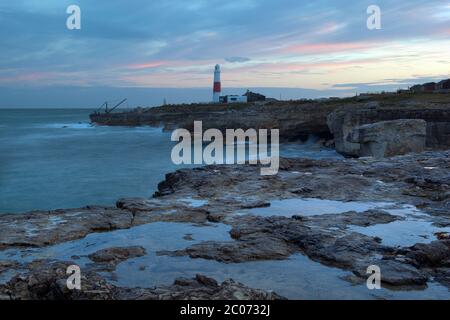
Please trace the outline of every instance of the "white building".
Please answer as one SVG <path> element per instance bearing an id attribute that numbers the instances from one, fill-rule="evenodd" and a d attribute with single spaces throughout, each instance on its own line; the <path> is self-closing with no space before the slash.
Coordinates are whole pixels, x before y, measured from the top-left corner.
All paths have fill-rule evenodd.
<path id="1" fill-rule="evenodd" d="M 224 96 L 220 97 L 220 102 L 225 103 L 247 103 L 247 96 L 233 95 L 226 95 L 228 96 Z"/>

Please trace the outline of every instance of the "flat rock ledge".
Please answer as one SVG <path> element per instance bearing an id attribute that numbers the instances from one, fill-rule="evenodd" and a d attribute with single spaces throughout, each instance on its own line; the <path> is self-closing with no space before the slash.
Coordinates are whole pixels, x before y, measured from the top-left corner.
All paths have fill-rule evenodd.
<path id="1" fill-rule="evenodd" d="M 117 265 L 122 262 L 129 259 L 145 256 L 146 250 L 140 246 L 132 246 L 130 247 L 114 247 L 103 249 L 88 255 L 88 258 L 96 263 L 95 265 L 96 269 L 104 271 L 114 271 Z"/>
<path id="2" fill-rule="evenodd" d="M 400 205 L 414 205 L 426 214 L 429 222 L 438 229 L 450 227 L 450 151 L 434 151 L 382 159 L 366 158 L 338 160 L 280 159 L 280 170 L 277 176 L 261 176 L 259 166 L 208 166 L 200 168 L 179 170 L 168 174 L 152 199 L 119 199 L 115 208 L 93 206 L 77 209 L 32 212 L 24 214 L 0 214 L 0 250 L 42 247 L 82 238 L 91 233 L 113 231 L 155 222 L 180 222 L 201 225 L 220 223 L 230 225 L 232 241 L 202 241 L 178 251 L 161 251 L 160 254 L 209 259 L 229 263 L 263 260 L 286 259 L 294 253 L 301 253 L 320 263 L 350 271 L 361 278 L 369 265 L 376 264 L 385 267 L 382 280 L 389 286 L 424 286 L 432 279 L 450 288 L 449 241 L 443 232 L 439 233 L 427 244 L 418 244 L 407 247 L 392 247 L 384 245 L 382 239 L 351 231 L 351 226 L 365 227 L 399 221 L 404 218 L 382 210 L 352 211 L 334 215 L 310 215 L 300 208 L 290 216 L 279 215 L 274 209 L 272 218 L 236 213 L 253 208 L 270 207 L 273 200 L 308 198 L 347 201 L 389 202 Z M 113 270 L 117 264 L 127 259 L 145 254 L 142 248 L 111 248 L 92 254 L 89 258 L 93 261 L 92 270 Z M 43 269 L 39 263 L 28 265 L 29 272 L 19 274 L 5 286 L 10 297 L 16 298 L 31 297 L 37 297 L 37 289 L 27 283 Z M 0 262 L 0 273 L 18 270 L 18 265 L 13 261 L 7 260 Z M 46 286 L 41 298 L 61 297 L 60 289 L 47 291 Z M 212 297 L 225 297 L 220 284 L 209 291 Z M 112 298 L 117 298 L 125 291 L 122 287 L 105 291 Z M 136 289 L 129 288 L 127 292 L 138 297 Z M 170 297 L 166 287 L 163 295 L 156 298 Z M 92 298 L 101 298 L 102 294 L 94 293 Z M 55 283 L 51 272 L 48 282 Z M 183 291 L 176 298 L 188 295 Z M 106 280 L 100 287 L 107 288 Z M 100 285 L 93 283 L 92 288 Z"/>
<path id="3" fill-rule="evenodd" d="M 107 282 L 98 274 L 94 272 L 83 273 L 81 281 L 81 290 L 69 290 L 66 284 L 67 278 L 66 271 L 68 266 L 74 264 L 70 262 L 54 262 L 43 260 L 34 262 L 28 266 L 29 273 L 15 277 L 6 284 L 0 286 L 0 300 L 237 300 L 266 300 L 285 299 L 275 293 L 249 288 L 232 280 L 227 280 L 220 284 L 215 280 L 202 275 L 198 275 L 192 279 L 178 278 L 172 285 L 149 288 L 130 288 L 118 287 Z"/>

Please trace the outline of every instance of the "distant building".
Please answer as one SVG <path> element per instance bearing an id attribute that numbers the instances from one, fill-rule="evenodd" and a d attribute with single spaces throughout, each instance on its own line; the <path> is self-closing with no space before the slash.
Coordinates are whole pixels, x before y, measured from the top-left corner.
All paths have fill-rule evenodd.
<path id="1" fill-rule="evenodd" d="M 423 92 L 434 92 L 436 89 L 436 83 L 434 82 L 431 82 L 423 84 Z"/>
<path id="2" fill-rule="evenodd" d="M 437 85 L 437 90 L 450 90 L 450 79 L 448 79 L 440 81 Z"/>
<path id="3" fill-rule="evenodd" d="M 410 91 L 418 93 L 424 92 L 429 93 L 434 92 L 437 88 L 437 84 L 434 82 L 430 82 L 422 85 L 415 85 L 410 88 Z"/>
<path id="4" fill-rule="evenodd" d="M 422 92 L 423 90 L 423 86 L 421 85 L 415 85 L 411 87 L 410 90 L 411 91 L 417 93 Z"/>
<path id="5" fill-rule="evenodd" d="M 248 103 L 247 98 L 246 96 L 232 95 L 227 95 L 225 96 L 221 96 L 220 98 L 220 102 L 223 103 Z"/>
<path id="6" fill-rule="evenodd" d="M 399 94 L 408 93 L 450 93 L 450 79 L 446 79 L 439 82 L 438 83 L 434 82 L 430 82 L 423 84 L 418 84 L 411 87 L 408 90 L 400 89 L 396 92 Z"/>
<path id="7" fill-rule="evenodd" d="M 243 96 L 247 97 L 247 102 L 249 102 L 266 101 L 266 96 L 265 96 L 261 94 L 252 92 L 248 90 L 247 91 Z"/>

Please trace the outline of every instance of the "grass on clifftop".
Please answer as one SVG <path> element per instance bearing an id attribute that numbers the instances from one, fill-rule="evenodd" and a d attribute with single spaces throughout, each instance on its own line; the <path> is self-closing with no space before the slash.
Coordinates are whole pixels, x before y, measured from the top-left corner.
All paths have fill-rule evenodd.
<path id="1" fill-rule="evenodd" d="M 279 109 L 285 107 L 318 107 L 333 108 L 350 105 L 362 107 L 370 102 L 379 102 L 381 107 L 430 108 L 437 108 L 448 107 L 450 110 L 450 94 L 424 93 L 383 93 L 381 94 L 365 94 L 357 96 L 345 98 L 334 98 L 325 100 L 310 100 L 306 99 L 283 101 L 272 101 L 252 103 L 218 104 L 209 104 L 201 103 L 169 105 L 151 108 L 144 108 L 139 112 L 144 112 L 181 113 L 193 111 L 198 112 L 219 112 L 242 111 L 260 108 L 274 108 Z M 138 109 L 134 109 L 129 112 L 136 112 Z"/>

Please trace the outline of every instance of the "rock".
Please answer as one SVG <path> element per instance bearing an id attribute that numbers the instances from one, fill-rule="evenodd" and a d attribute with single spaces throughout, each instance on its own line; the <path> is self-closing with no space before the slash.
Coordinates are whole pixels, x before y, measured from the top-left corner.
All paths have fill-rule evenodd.
<path id="1" fill-rule="evenodd" d="M 224 263 L 236 263 L 261 260 L 278 260 L 285 259 L 295 252 L 291 247 L 283 242 L 283 241 L 276 238 L 264 237 L 264 239 L 255 239 L 254 241 L 230 242 L 218 242 L 208 241 L 193 245 L 185 249 L 176 251 L 161 251 L 157 253 L 158 255 L 181 256 L 188 256 L 195 259 L 201 258 L 202 259 L 215 260 Z"/>
<path id="2" fill-rule="evenodd" d="M 443 267 L 439 268 L 435 268 L 435 269 L 431 271 L 432 276 L 434 277 L 436 281 L 445 286 L 448 288 L 450 288 L 450 269 L 449 267 L 445 268 L 446 267 Z"/>
<path id="3" fill-rule="evenodd" d="M 446 232 L 439 232 L 435 233 L 435 235 L 436 236 L 438 240 L 450 240 L 450 233 Z"/>
<path id="4" fill-rule="evenodd" d="M 0 260 L 0 274 L 5 271 L 19 267 L 19 263 L 15 262 L 17 261 L 6 260 L 2 260 L 1 262 Z"/>
<path id="5" fill-rule="evenodd" d="M 423 244 L 419 243 L 410 248 L 412 249 L 407 253 L 407 257 L 411 259 L 417 266 L 422 267 L 450 267 L 450 240 L 443 240 L 441 241 L 434 241 L 429 244 Z"/>
<path id="6" fill-rule="evenodd" d="M 198 274 L 197 274 L 195 279 L 196 279 L 197 282 L 206 286 L 210 286 L 217 287 L 218 285 L 217 281 L 211 278 L 209 278 L 205 276 Z"/>
<path id="7" fill-rule="evenodd" d="M 74 264 L 70 262 L 54 262 L 43 260 L 34 263 L 28 266 L 29 272 L 15 277 L 6 284 L 0 286 L 0 298 L 16 300 L 233 300 L 237 299 L 258 300 L 266 300 L 285 299 L 275 293 L 249 288 L 230 279 L 219 284 L 213 279 L 199 274 L 193 279 L 176 279 L 173 285 L 153 288 L 131 288 L 117 287 L 109 283 L 98 274 L 89 270 L 82 272 L 81 290 L 69 290 L 66 285 L 66 271 L 68 266 Z"/>
<path id="8" fill-rule="evenodd" d="M 312 192 L 312 190 L 310 188 L 306 187 L 300 187 L 298 188 L 292 189 L 291 192 L 295 194 L 307 194 Z"/>
<path id="9" fill-rule="evenodd" d="M 245 130 L 251 128 L 258 130 L 275 128 L 280 130 L 280 140 L 285 141 L 298 140 L 313 135 L 330 137 L 326 121 L 327 115 L 336 108 L 336 103 L 318 103 L 310 101 L 297 102 L 280 101 L 261 105 L 250 103 L 245 105 L 207 104 L 164 106 L 143 110 L 135 110 L 128 112 L 101 114 L 94 114 L 90 116 L 92 122 L 104 125 L 115 125 L 138 126 L 142 125 L 163 126 L 165 130 L 171 130 L 182 128 L 193 131 L 193 121 L 202 121 L 203 129 L 218 129 L 224 132 L 228 129 L 241 128 Z"/>
<path id="10" fill-rule="evenodd" d="M 96 268 L 110 271 L 114 270 L 118 264 L 126 260 L 146 255 L 146 251 L 143 247 L 137 246 L 130 247 L 114 247 L 100 250 L 87 256 L 90 259 L 100 265 Z"/>
<path id="11" fill-rule="evenodd" d="M 344 155 L 353 157 L 360 155 L 359 138 L 348 141 L 347 137 L 352 134 L 353 130 L 363 125 L 386 121 L 405 119 L 417 119 L 426 121 L 426 136 L 425 140 L 427 148 L 440 149 L 448 149 L 450 146 L 450 112 L 448 107 L 437 104 L 416 101 L 412 100 L 406 100 L 401 102 L 381 103 L 375 108 L 371 106 L 362 107 L 359 105 L 352 104 L 341 106 L 328 115 L 327 122 L 329 128 L 334 137 L 336 150 Z"/>
<path id="12" fill-rule="evenodd" d="M 381 106 L 379 102 L 377 101 L 371 101 L 367 103 L 364 106 L 364 108 L 371 110 L 379 108 Z"/>
<path id="13" fill-rule="evenodd" d="M 270 203 L 268 202 L 260 201 L 252 203 L 244 204 L 240 207 L 243 209 L 248 209 L 257 208 L 270 207 Z"/>
<path id="14" fill-rule="evenodd" d="M 378 158 L 389 157 L 397 155 L 401 155 L 412 152 L 423 152 L 425 148 L 426 130 L 426 122 L 423 120 L 395 120 L 391 121 L 386 121 L 363 125 L 355 128 L 347 138 L 349 142 L 359 144 L 358 156 L 364 157 L 371 156 Z"/>
<path id="15" fill-rule="evenodd" d="M 330 215 L 313 217 L 306 217 L 301 220 L 295 218 L 279 217 L 272 217 L 268 218 L 247 216 L 236 218 L 229 222 L 234 226 L 230 233 L 236 241 L 222 242 L 216 242 L 208 241 L 199 243 L 182 250 L 157 252 L 161 255 L 180 256 L 186 255 L 192 258 L 210 259 L 226 263 L 235 263 L 260 260 L 274 260 L 285 259 L 294 253 L 301 252 L 316 261 L 330 265 L 352 270 L 358 267 L 359 261 L 365 261 L 372 255 L 376 253 L 382 254 L 389 252 L 389 248 L 383 247 L 378 239 L 355 233 L 346 233 L 346 226 L 352 223 L 352 217 L 360 215 L 359 220 L 355 218 L 356 223 L 367 226 L 381 221 L 387 223 L 395 218 L 386 213 L 382 214 L 373 211 L 366 214 L 353 212 L 344 215 L 341 219 L 331 220 Z M 331 233 L 330 229 L 332 225 L 336 230 Z"/>
<path id="16" fill-rule="evenodd" d="M 221 165 L 190 169 L 184 169 L 168 174 L 159 191 L 169 190 L 164 197 L 160 194 L 148 199 L 121 199 L 115 208 L 88 207 L 80 209 L 32 212 L 18 215 L 0 214 L 0 239 L 1 249 L 23 250 L 25 254 L 29 248 L 54 244 L 82 238 L 88 234 L 101 231 L 105 232 L 160 221 L 186 222 L 201 226 L 213 221 L 229 225 L 232 239 L 228 241 L 218 241 L 187 243 L 187 248 L 173 252 L 160 252 L 171 255 L 182 255 L 215 260 L 228 263 L 235 263 L 273 259 L 286 259 L 294 253 L 304 254 L 314 261 L 353 272 L 371 264 L 375 260 L 392 260 L 405 266 L 413 266 L 422 273 L 446 283 L 448 265 L 445 250 L 425 248 L 396 248 L 384 246 L 380 238 L 367 236 L 351 231 L 352 224 L 363 227 L 403 220 L 383 210 L 374 210 L 312 216 L 304 207 L 292 208 L 292 212 L 285 217 L 276 211 L 276 206 L 266 207 L 275 200 L 314 198 L 316 202 L 321 199 L 342 201 L 383 202 L 398 203 L 397 209 L 402 209 L 401 204 L 415 205 L 428 215 L 427 220 L 437 226 L 448 227 L 450 219 L 449 211 L 450 151 L 428 151 L 420 154 L 410 154 L 384 159 L 367 158 L 338 160 L 281 159 L 282 168 L 277 176 L 261 177 L 258 165 Z M 125 297 L 148 298 L 170 298 L 172 293 L 160 287 L 158 291 L 140 290 L 132 288 L 127 291 L 109 289 L 93 276 L 92 290 L 101 290 L 106 292 L 104 296 L 96 294 L 91 297 L 112 299 L 121 294 Z M 108 259 L 102 258 L 88 265 L 89 271 L 112 270 L 119 259 L 114 255 Z M 272 209 L 272 217 L 235 214 L 263 205 L 269 213 Z M 31 290 L 29 295 L 36 295 L 36 276 L 29 287 L 20 282 L 12 287 L 13 292 Z M 205 199 L 205 205 L 194 207 L 182 199 Z M 70 253 L 75 257 L 81 255 L 81 249 Z M 62 297 L 72 296 L 77 294 L 63 292 Z M 37 263 L 29 269 L 38 271 L 39 267 Z M 56 292 L 51 289 L 51 295 L 57 297 Z"/>
<path id="17" fill-rule="evenodd" d="M 192 236 L 192 234 L 188 234 L 184 235 L 183 239 L 187 241 L 192 241 L 194 240 Z"/>
<path id="18" fill-rule="evenodd" d="M 133 217 L 130 212 L 113 208 L 95 207 L 88 207 L 77 209 L 46 211 L 36 211 L 19 215 L 15 214 L 0 214 L 0 228 L 2 231 L 0 234 L 0 249 L 4 248 L 19 247 L 40 247 L 52 244 L 78 239 L 83 237 L 90 233 L 111 231 L 117 229 L 129 228 L 132 224 Z"/>
<path id="19" fill-rule="evenodd" d="M 385 211 L 381 210 L 376 210 L 375 209 L 362 212 L 356 212 L 354 211 L 342 213 L 337 215 L 335 214 L 327 214 L 311 217 L 306 217 L 302 220 L 306 223 L 313 223 L 316 225 L 320 224 L 321 227 L 328 228 L 332 227 L 337 228 L 346 228 L 350 225 L 365 227 L 380 224 L 387 224 L 395 221 L 404 220 L 404 217 L 392 215 Z"/>
<path id="20" fill-rule="evenodd" d="M 381 277 L 381 282 L 393 286 L 421 286 L 426 284 L 428 278 L 425 274 L 414 267 L 410 265 L 402 263 L 392 260 L 379 260 L 371 263 L 371 265 L 376 265 L 380 267 Z M 366 272 L 368 265 L 359 270 L 354 273 L 363 278 L 367 278 L 367 274 Z"/>

